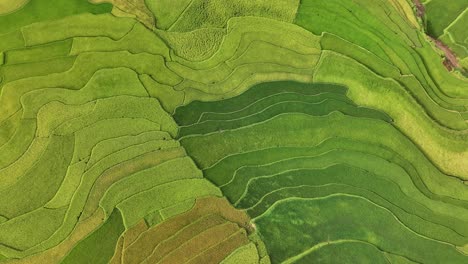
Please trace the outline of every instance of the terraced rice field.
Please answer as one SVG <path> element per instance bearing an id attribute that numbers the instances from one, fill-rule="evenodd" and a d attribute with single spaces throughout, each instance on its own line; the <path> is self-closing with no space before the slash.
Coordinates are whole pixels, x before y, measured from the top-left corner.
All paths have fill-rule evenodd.
<path id="1" fill-rule="evenodd" d="M 468 263 L 468 156 L 467 1 L 355 0 L 58 0 L 0 1 L 0 263 L 201 263 L 245 264 L 288 263 L 451 263 Z"/>
<path id="2" fill-rule="evenodd" d="M 441 40 L 443 42 L 438 45 L 447 47 L 459 57 L 459 61 L 454 65 L 463 68 L 465 73 L 468 71 L 468 33 L 466 30 L 468 23 L 468 8 L 465 0 L 456 0 L 448 2 L 439 0 L 428 0 L 423 3 L 426 11 L 426 15 L 425 19 L 428 33 L 433 37 Z"/>

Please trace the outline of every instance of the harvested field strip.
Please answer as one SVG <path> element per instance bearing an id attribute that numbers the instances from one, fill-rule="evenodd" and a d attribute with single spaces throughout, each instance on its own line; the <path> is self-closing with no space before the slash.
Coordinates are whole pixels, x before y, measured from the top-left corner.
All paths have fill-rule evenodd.
<path id="1" fill-rule="evenodd" d="M 175 234 L 171 237 L 163 241 L 157 246 L 153 250 L 152 254 L 145 259 L 151 263 L 156 263 L 162 260 L 166 255 L 170 254 L 174 251 L 176 252 L 178 248 L 186 242 L 193 238 L 196 239 L 196 236 L 209 229 L 215 227 L 223 225 L 226 223 L 226 220 L 221 217 L 217 215 L 209 215 L 205 217 L 200 219 L 181 230 Z"/>
<path id="2" fill-rule="evenodd" d="M 226 238 L 219 243 L 205 250 L 196 256 L 189 260 L 189 263 L 193 264 L 198 263 L 208 263 L 210 260 L 214 263 L 219 263 L 229 255 L 234 250 L 247 244 L 250 241 L 246 235 L 244 230 L 240 230 Z"/>
<path id="3" fill-rule="evenodd" d="M 135 241 L 123 249 L 123 261 L 126 263 L 137 263 L 144 261 L 151 263 L 158 261 L 166 261 L 179 252 L 186 252 L 194 257 L 201 253 L 198 257 L 203 258 L 206 254 L 216 256 L 226 256 L 236 248 L 240 246 L 237 241 L 248 241 L 244 230 L 241 240 L 236 239 L 231 242 L 224 239 L 229 239 L 229 235 L 223 231 L 219 235 L 213 236 L 213 239 L 218 239 L 220 248 L 216 248 L 216 244 L 210 250 L 208 244 L 200 243 L 207 240 L 200 240 L 196 237 L 200 235 L 212 234 L 211 228 L 226 230 L 227 228 L 236 234 L 235 237 L 239 237 L 238 232 L 247 228 L 249 232 L 251 229 L 245 225 L 248 224 L 248 217 L 241 211 L 237 211 L 230 206 L 225 199 L 211 197 L 209 198 L 198 199 L 194 207 L 189 211 L 167 220 L 141 233 Z M 198 247 L 201 252 L 190 250 L 183 250 L 178 246 L 185 245 L 185 247 Z M 224 244 L 234 246 L 229 250 L 225 250 Z M 209 251 L 204 253 L 205 249 Z"/>
<path id="4" fill-rule="evenodd" d="M 186 242 L 178 246 L 178 248 L 167 255 L 159 262 L 164 263 L 174 263 L 178 261 L 190 262 L 190 260 L 207 249 L 220 243 L 225 239 L 225 235 L 229 236 L 234 235 L 237 230 L 237 225 L 230 223 L 225 224 L 221 225 L 210 228 L 194 237 Z M 245 242 L 249 241 L 245 235 Z M 148 261 L 152 261 L 151 257 Z"/>

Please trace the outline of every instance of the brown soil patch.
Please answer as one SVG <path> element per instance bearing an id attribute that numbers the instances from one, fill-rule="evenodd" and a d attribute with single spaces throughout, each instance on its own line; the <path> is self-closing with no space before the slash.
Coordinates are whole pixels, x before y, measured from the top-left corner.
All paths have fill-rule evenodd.
<path id="1" fill-rule="evenodd" d="M 425 13 L 425 7 L 421 2 L 420 0 L 415 0 L 413 1 L 415 5 L 417 10 L 416 11 L 416 15 L 421 18 L 423 18 Z"/>
<path id="2" fill-rule="evenodd" d="M 207 217 L 202 219 L 182 230 L 169 239 L 166 240 L 157 246 L 154 250 L 152 255 L 148 259 L 148 263 L 157 263 L 163 259 L 164 257 L 172 252 L 177 251 L 179 247 L 188 241 L 192 239 L 196 239 L 198 235 L 210 229 L 227 223 L 227 221 L 218 215 L 210 215 Z"/>
<path id="3" fill-rule="evenodd" d="M 225 198 L 211 197 L 198 199 L 197 200 L 194 207 L 189 211 L 171 218 L 153 227 L 142 233 L 134 243 L 128 247 L 124 248 L 123 257 L 123 263 L 139 263 L 152 254 L 159 255 L 154 252 L 156 247 L 165 248 L 163 241 L 168 240 L 176 234 L 193 223 L 201 219 L 210 215 L 214 215 L 228 222 L 234 223 L 238 226 L 237 230 L 243 228 L 249 232 L 253 231 L 249 224 L 250 220 L 245 212 L 235 209 Z M 180 239 L 176 244 L 180 245 Z M 183 232 L 178 234 L 183 235 Z M 196 233 L 201 230 L 192 233 Z M 175 236 L 173 239 L 177 239 Z"/>
<path id="4" fill-rule="evenodd" d="M 225 224 L 219 225 L 209 228 L 205 231 L 194 237 L 185 243 L 181 245 L 175 250 L 170 253 L 163 258 L 160 263 L 163 264 L 185 263 L 203 252 L 208 249 L 217 245 L 221 243 L 227 238 L 236 233 L 240 229 L 237 225 L 233 223 L 226 222 Z M 207 263 L 213 263 L 212 261 Z"/>
<path id="5" fill-rule="evenodd" d="M 454 69 L 455 68 L 460 68 L 460 65 L 456 56 L 454 52 L 446 45 L 440 40 L 434 38 L 430 36 L 428 36 L 436 45 L 439 49 L 443 51 L 445 55 L 445 59 L 443 62 L 444 66 L 450 71 Z"/>
<path id="6" fill-rule="evenodd" d="M 246 235 L 244 230 L 241 230 L 236 233 L 232 235 L 222 242 L 214 246 L 188 261 L 189 264 L 200 264 L 215 263 L 219 263 L 227 257 L 234 251 L 238 248 L 249 243 L 250 241 Z"/>

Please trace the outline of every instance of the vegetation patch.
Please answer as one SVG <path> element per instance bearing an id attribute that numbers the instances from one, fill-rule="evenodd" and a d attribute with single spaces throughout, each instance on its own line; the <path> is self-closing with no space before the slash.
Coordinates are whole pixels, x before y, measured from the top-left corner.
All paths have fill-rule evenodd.
<path id="1" fill-rule="evenodd" d="M 29 264 L 58 263 L 186 263 L 193 264 L 348 263 L 468 263 L 468 83 L 464 75 L 467 64 L 467 1 L 353 0 L 231 0 L 61 0 L 5 1 L 0 6 L 0 263 Z"/>

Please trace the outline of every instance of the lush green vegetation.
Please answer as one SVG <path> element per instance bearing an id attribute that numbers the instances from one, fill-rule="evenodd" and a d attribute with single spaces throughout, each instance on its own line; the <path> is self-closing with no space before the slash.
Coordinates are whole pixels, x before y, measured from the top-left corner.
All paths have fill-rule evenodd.
<path id="1" fill-rule="evenodd" d="M 0 22 L 2 26 L 0 30 L 0 34 L 4 34 L 16 30 L 33 23 L 49 20 L 53 20 L 77 14 L 86 13 L 100 14 L 109 12 L 112 7 L 110 4 L 93 5 L 87 1 L 75 0 L 57 0 L 53 2 L 46 0 L 29 0 L 21 9 L 16 9 L 18 4 L 18 3 L 25 2 L 24 0 L 16 1 L 12 1 L 8 0 L 9 3 L 4 3 L 5 7 L 2 6 L 2 11 L 9 4 L 14 4 L 16 11 L 0 16 Z"/>
<path id="2" fill-rule="evenodd" d="M 228 263 L 467 263 L 468 256 L 468 82 L 462 71 L 467 64 L 466 1 L 423 1 L 426 11 L 422 14 L 420 3 L 407 0 L 275 0 L 227 1 L 205 0 L 66 0 L 55 1 L 35 0 L 27 1 L 3 1 L 0 10 L 0 263 Z M 426 32 L 453 50 L 460 65 L 448 68 L 445 47 L 427 36 Z"/>
<path id="3" fill-rule="evenodd" d="M 459 58 L 459 63 L 466 71 L 468 68 L 468 34 L 465 29 L 468 22 L 468 8 L 465 1 L 461 0 L 448 1 L 434 0 L 429 0 L 424 2 L 425 8 L 425 18 L 428 32 L 433 38 L 438 38 L 454 52 Z"/>
<path id="4" fill-rule="evenodd" d="M 273 262 L 280 262 L 289 259 L 303 258 L 302 252 L 326 239 L 326 234 L 313 240 L 310 236 L 325 228 L 330 219 L 322 219 L 323 226 L 311 223 L 316 221 L 315 213 L 307 213 L 303 207 L 296 208 L 292 201 L 340 195 L 364 199 L 378 208 L 382 208 L 390 214 L 379 219 L 375 208 L 366 213 L 359 209 L 355 211 L 359 215 L 372 215 L 373 219 L 389 228 L 402 228 L 416 233 L 428 240 L 424 242 L 409 242 L 408 246 L 423 245 L 429 241 L 439 241 L 439 245 L 423 246 L 424 250 L 418 253 L 416 249 L 404 252 L 397 248 L 388 249 L 373 236 L 367 237 L 342 236 L 344 230 L 327 231 L 331 241 L 340 240 L 362 241 L 387 253 L 404 256 L 421 263 L 427 263 L 430 259 L 424 251 L 434 247 L 431 251 L 436 252 L 447 243 L 463 247 L 466 243 L 468 210 L 466 186 L 457 180 L 448 180 L 450 176 L 441 174 L 416 146 L 392 125 L 392 120 L 375 110 L 360 108 L 358 112 L 344 111 L 339 104 L 320 106 L 321 111 L 329 109 L 330 113 L 317 111 L 311 105 L 304 111 L 295 107 L 307 99 L 306 93 L 333 91 L 333 87 L 285 83 L 261 84 L 238 97 L 221 102 L 205 103 L 195 102 L 176 111 L 175 117 L 179 124 L 185 124 L 180 128 L 181 143 L 204 171 L 206 177 L 218 185 L 223 193 L 236 207 L 244 209 L 252 217 L 264 239 Z M 264 95 L 265 90 L 286 94 L 293 91 L 301 94 L 301 100 L 288 101 L 288 106 L 278 111 L 268 112 L 258 108 L 253 116 L 246 111 L 273 97 Z M 379 231 L 379 240 L 390 244 L 407 243 L 389 236 L 403 231 L 382 231 L 376 227 L 373 232 Z M 351 228 L 357 221 L 335 209 L 341 219 L 336 225 L 337 229 L 345 220 L 350 222 L 345 225 Z M 456 263 L 463 263 L 464 255 L 454 250 L 451 256 L 442 257 Z M 289 211 L 272 215 L 277 205 L 290 201 L 284 210 Z M 398 219 L 398 224 L 387 222 L 387 217 Z M 287 227 L 291 229 L 291 238 L 285 237 Z M 336 86 L 337 94 L 343 94 L 343 90 Z M 254 118 L 264 112 L 266 118 Z M 453 207 L 449 211 L 442 207 Z M 260 135 L 270 135 L 262 139 Z M 210 152 L 205 151 L 208 144 Z M 293 250 L 295 244 L 300 247 Z M 235 113 L 238 117 L 231 119 Z M 321 212 L 325 209 L 317 208 Z"/>
<path id="5" fill-rule="evenodd" d="M 467 7 L 465 2 L 462 0 L 456 0 L 448 2 L 443 1 L 439 0 L 429 0 L 424 3 L 426 10 L 426 14 L 428 18 L 427 23 L 428 32 L 434 37 L 438 37 L 442 35 L 447 27 L 462 14 Z"/>

